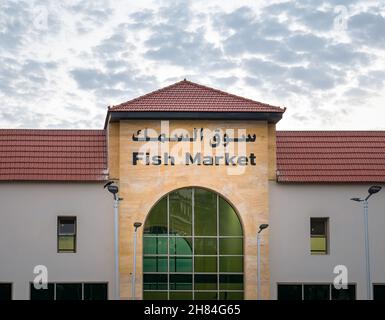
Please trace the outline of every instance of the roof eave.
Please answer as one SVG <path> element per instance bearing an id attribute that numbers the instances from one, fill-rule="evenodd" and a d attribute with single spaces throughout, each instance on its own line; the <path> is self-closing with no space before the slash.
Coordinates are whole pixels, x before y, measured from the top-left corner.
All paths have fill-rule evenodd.
<path id="1" fill-rule="evenodd" d="M 282 118 L 283 112 L 198 112 L 168 111 L 118 111 L 113 111 L 109 110 L 106 117 L 105 128 L 107 127 L 108 122 L 115 122 L 121 120 L 193 120 L 253 120 L 266 121 L 270 123 L 278 123 Z"/>

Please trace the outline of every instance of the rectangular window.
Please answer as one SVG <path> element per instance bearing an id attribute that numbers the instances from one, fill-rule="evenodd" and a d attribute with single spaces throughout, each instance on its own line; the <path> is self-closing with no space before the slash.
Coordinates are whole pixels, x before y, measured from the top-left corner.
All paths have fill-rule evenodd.
<path id="1" fill-rule="evenodd" d="M 58 253 L 67 252 L 72 252 L 72 253 L 76 252 L 76 217 L 58 217 L 58 221 L 57 230 L 58 233 L 57 238 Z"/>
<path id="2" fill-rule="evenodd" d="M 385 300 L 385 284 L 377 284 L 373 285 L 373 299 L 376 300 Z"/>
<path id="3" fill-rule="evenodd" d="M 278 284 L 277 300 L 282 300 L 356 300 L 356 284 L 348 284 L 348 289 L 337 289 L 331 284 Z"/>
<path id="4" fill-rule="evenodd" d="M 278 300 L 302 300 L 302 285 L 300 284 L 278 284 L 278 289 L 277 296 Z"/>
<path id="5" fill-rule="evenodd" d="M 312 218 L 310 219 L 311 241 L 311 253 L 312 255 L 321 254 L 328 254 L 328 218 Z"/>
<path id="6" fill-rule="evenodd" d="M 0 301 L 3 301 L 12 300 L 12 284 L 10 283 L 0 283 Z"/>
<path id="7" fill-rule="evenodd" d="M 30 299 L 33 300 L 108 300 L 108 283 L 49 283 L 47 289 L 35 289 L 34 284 L 30 282 Z"/>
<path id="8" fill-rule="evenodd" d="M 53 283 L 49 283 L 47 289 L 35 289 L 34 285 L 32 282 L 30 285 L 30 300 L 54 300 L 55 298 L 55 294 L 54 292 L 55 286 Z"/>

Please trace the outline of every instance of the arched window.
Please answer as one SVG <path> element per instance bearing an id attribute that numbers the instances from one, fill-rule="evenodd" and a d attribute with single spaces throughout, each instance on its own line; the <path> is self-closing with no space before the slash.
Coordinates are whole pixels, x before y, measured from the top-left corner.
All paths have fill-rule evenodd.
<path id="1" fill-rule="evenodd" d="M 243 299 L 243 233 L 241 224 L 235 211 L 227 201 L 214 192 L 200 188 L 183 188 L 172 192 L 163 197 L 153 208 L 150 212 L 145 223 L 143 241 L 143 299 L 218 299 L 222 300 Z"/>

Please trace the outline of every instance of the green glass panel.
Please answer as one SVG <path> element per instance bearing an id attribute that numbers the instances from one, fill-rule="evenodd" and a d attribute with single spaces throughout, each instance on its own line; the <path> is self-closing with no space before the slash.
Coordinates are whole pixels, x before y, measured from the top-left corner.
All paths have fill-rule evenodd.
<path id="1" fill-rule="evenodd" d="M 192 290 L 192 274 L 171 274 L 170 277 L 170 290 Z"/>
<path id="2" fill-rule="evenodd" d="M 220 244 L 220 254 L 223 255 L 242 255 L 243 253 L 243 239 L 241 238 L 220 238 L 219 242 Z"/>
<path id="3" fill-rule="evenodd" d="M 167 274 L 144 274 L 143 277 L 143 289 L 146 290 L 167 290 Z"/>
<path id="4" fill-rule="evenodd" d="M 194 292 L 195 300 L 217 300 L 217 292 Z"/>
<path id="5" fill-rule="evenodd" d="M 243 272 L 243 258 L 242 256 L 238 257 L 232 256 L 220 257 L 220 272 Z"/>
<path id="6" fill-rule="evenodd" d="M 143 294 L 143 299 L 146 300 L 166 300 L 168 299 L 168 295 L 167 292 L 157 291 L 144 291 Z"/>
<path id="7" fill-rule="evenodd" d="M 192 189 L 181 189 L 173 192 L 169 194 L 169 200 L 170 222 L 170 234 L 174 234 L 182 236 L 191 236 L 192 232 Z"/>
<path id="8" fill-rule="evenodd" d="M 220 277 L 220 285 L 219 289 L 222 290 L 243 290 L 243 275 L 233 274 L 221 274 Z"/>
<path id="9" fill-rule="evenodd" d="M 219 220 L 220 232 L 220 236 L 241 236 L 243 235 L 240 221 L 236 213 L 229 203 L 222 198 L 219 198 Z"/>
<path id="10" fill-rule="evenodd" d="M 211 257 L 203 256 L 205 257 L 199 256 L 195 256 L 194 259 L 194 268 L 195 272 L 217 272 L 217 257 Z"/>
<path id="11" fill-rule="evenodd" d="M 168 261 L 167 257 L 154 257 L 147 256 L 143 257 L 143 272 L 167 272 L 167 261 Z"/>
<path id="12" fill-rule="evenodd" d="M 148 216 L 145 223 L 144 230 L 144 234 L 154 234 L 152 235 L 161 234 L 167 234 L 167 197 L 164 197 L 153 207 Z"/>
<path id="13" fill-rule="evenodd" d="M 217 236 L 217 195 L 210 191 L 198 188 L 194 188 L 194 201 L 195 233 L 196 236 Z"/>
<path id="14" fill-rule="evenodd" d="M 170 300 L 192 300 L 192 292 L 170 292 Z"/>
<path id="15" fill-rule="evenodd" d="M 277 296 L 278 300 L 302 300 L 302 285 L 292 284 L 279 284 L 277 288 L 278 288 L 277 292 L 278 294 Z"/>
<path id="16" fill-rule="evenodd" d="M 173 255 L 192 255 L 192 238 L 188 237 L 170 237 L 170 254 Z"/>
<path id="17" fill-rule="evenodd" d="M 326 237 L 324 236 L 311 236 L 311 253 L 314 254 L 326 254 L 327 252 L 327 246 Z"/>
<path id="18" fill-rule="evenodd" d="M 346 289 L 336 289 L 333 284 L 332 287 L 332 293 L 331 291 L 332 296 L 332 300 L 355 300 L 356 298 L 356 289 L 355 285 L 348 285 L 348 288 Z"/>
<path id="19" fill-rule="evenodd" d="M 176 256 L 178 257 L 170 257 L 169 263 L 170 268 L 170 272 L 192 272 L 192 257 L 180 257 Z"/>
<path id="20" fill-rule="evenodd" d="M 304 300 L 330 300 L 330 285 L 304 285 Z"/>
<path id="21" fill-rule="evenodd" d="M 101 283 L 85 283 L 84 286 L 84 300 L 108 300 L 108 293 L 107 284 Z"/>
<path id="22" fill-rule="evenodd" d="M 73 235 L 67 235 L 63 236 L 59 236 L 58 239 L 58 251 L 69 252 L 75 252 L 75 236 Z"/>
<path id="23" fill-rule="evenodd" d="M 220 300 L 243 300 L 243 292 L 220 292 Z"/>
<path id="24" fill-rule="evenodd" d="M 79 283 L 71 283 L 61 284 L 57 283 L 56 286 L 56 300 L 82 300 L 82 285 Z"/>
<path id="25" fill-rule="evenodd" d="M 216 255 L 217 253 L 217 239 L 215 238 L 195 238 L 194 248 L 196 256 L 197 255 Z"/>
<path id="26" fill-rule="evenodd" d="M 217 290 L 217 275 L 196 274 L 195 274 L 194 278 L 195 290 Z"/>
<path id="27" fill-rule="evenodd" d="M 151 254 L 167 254 L 167 245 L 168 241 L 167 237 L 153 237 L 145 236 L 143 239 L 143 251 L 144 255 Z"/>
<path id="28" fill-rule="evenodd" d="M 48 285 L 47 289 L 35 289 L 34 285 L 32 282 L 30 285 L 30 300 L 54 300 L 54 284 L 50 283 Z"/>

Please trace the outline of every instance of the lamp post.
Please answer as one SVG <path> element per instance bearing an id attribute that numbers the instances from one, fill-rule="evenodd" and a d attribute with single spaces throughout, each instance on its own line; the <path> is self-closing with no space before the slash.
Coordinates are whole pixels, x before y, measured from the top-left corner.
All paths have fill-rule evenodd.
<path id="1" fill-rule="evenodd" d="M 140 222 L 136 222 L 132 225 L 134 225 L 134 249 L 133 266 L 132 285 L 132 300 L 134 300 L 136 299 L 135 294 L 136 276 L 136 255 L 137 237 L 137 229 L 143 224 Z"/>
<path id="2" fill-rule="evenodd" d="M 260 300 L 260 296 L 261 280 L 261 275 L 260 252 L 260 234 L 262 230 L 266 229 L 269 225 L 267 224 L 262 224 L 259 226 L 259 230 L 257 234 L 257 300 Z"/>
<path id="3" fill-rule="evenodd" d="M 370 254 L 369 247 L 369 241 L 368 218 L 368 199 L 374 194 L 379 192 L 382 188 L 381 186 L 371 186 L 368 190 L 368 195 L 365 199 L 357 198 L 351 198 L 351 200 L 358 202 L 362 202 L 363 204 L 364 225 L 365 243 L 366 268 L 366 272 L 367 292 L 367 300 L 372 300 L 371 279 Z"/>
<path id="4" fill-rule="evenodd" d="M 119 272 L 119 214 L 118 209 L 119 205 L 119 201 L 124 200 L 118 196 L 118 190 L 119 192 L 118 186 L 114 185 L 114 181 L 110 181 L 103 186 L 112 194 L 113 194 L 114 200 L 114 243 L 114 268 L 115 266 L 114 274 L 115 290 L 114 294 L 115 300 L 120 300 L 120 285 L 119 281 L 120 277 Z"/>

